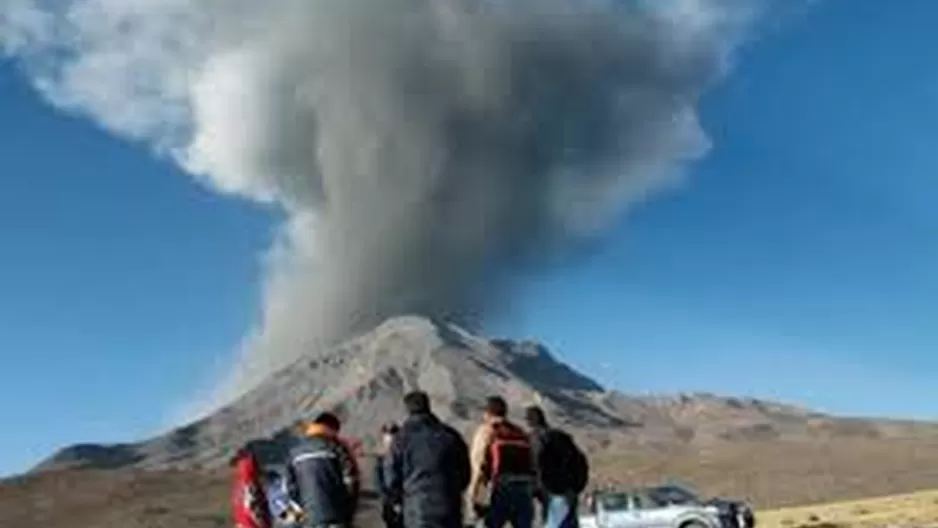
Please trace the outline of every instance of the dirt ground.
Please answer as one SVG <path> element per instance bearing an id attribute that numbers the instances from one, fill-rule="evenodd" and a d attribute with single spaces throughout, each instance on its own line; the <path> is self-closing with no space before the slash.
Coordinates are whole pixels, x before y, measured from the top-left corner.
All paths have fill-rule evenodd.
<path id="1" fill-rule="evenodd" d="M 747 499 L 755 504 L 761 525 L 770 528 L 824 528 L 824 524 L 852 523 L 863 528 L 901 524 L 923 525 L 938 522 L 938 493 L 923 493 L 904 498 L 898 494 L 938 488 L 938 444 L 921 439 L 887 440 L 838 441 L 836 450 L 818 443 L 733 443 L 707 450 L 643 451 L 632 450 L 592 460 L 594 483 L 615 483 L 622 486 L 675 482 L 690 484 L 705 496 L 721 495 Z M 85 528 L 210 528 L 229 527 L 227 473 L 186 471 L 83 471 L 69 470 L 20 477 L 0 483 L 0 527 Z M 380 526 L 373 498 L 365 501 L 359 524 L 362 528 Z M 890 496 L 873 502 L 838 505 L 839 501 L 878 496 Z M 831 505 L 783 510 L 775 508 L 835 502 Z M 365 480 L 371 475 L 367 461 L 362 467 Z"/>

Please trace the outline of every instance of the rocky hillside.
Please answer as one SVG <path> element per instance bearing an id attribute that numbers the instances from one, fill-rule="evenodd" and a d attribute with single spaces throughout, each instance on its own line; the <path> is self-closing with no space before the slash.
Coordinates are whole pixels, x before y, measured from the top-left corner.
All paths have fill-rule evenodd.
<path id="1" fill-rule="evenodd" d="M 752 399 L 730 398 L 699 394 L 668 397 L 635 397 L 605 390 L 601 385 L 557 360 L 540 343 L 491 340 L 469 334 L 455 327 L 416 316 L 392 319 L 372 331 L 324 353 L 317 353 L 284 369 L 229 406 L 204 419 L 145 442 L 122 445 L 79 445 L 67 448 L 40 465 L 37 470 L 72 468 L 113 469 L 117 468 L 168 469 L 216 468 L 224 463 L 234 448 L 251 438 L 284 439 L 291 425 L 324 410 L 334 411 L 345 419 L 347 434 L 362 438 L 367 446 L 375 441 L 376 427 L 389 419 L 402 417 L 401 398 L 408 391 L 419 388 L 431 394 L 436 412 L 468 434 L 487 395 L 502 394 L 516 413 L 535 401 L 544 407 L 552 421 L 573 431 L 595 456 L 635 449 L 671 450 L 690 446 L 697 450 L 727 443 L 762 441 L 821 442 L 843 439 L 881 439 L 938 435 L 936 425 L 892 421 L 837 418 L 786 405 Z"/>

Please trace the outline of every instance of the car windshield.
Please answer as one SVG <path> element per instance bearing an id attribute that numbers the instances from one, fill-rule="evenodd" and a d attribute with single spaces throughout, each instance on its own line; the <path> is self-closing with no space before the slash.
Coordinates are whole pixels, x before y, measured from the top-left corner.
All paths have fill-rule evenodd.
<path id="1" fill-rule="evenodd" d="M 648 490 L 648 495 L 657 503 L 662 505 L 675 504 L 681 505 L 692 504 L 698 504 L 701 500 L 691 491 L 678 486 L 660 486 Z"/>
<path id="2" fill-rule="evenodd" d="M 599 501 L 601 504 L 604 511 L 616 511 L 627 510 L 629 507 L 628 494 L 616 492 L 618 493 L 605 493 L 600 496 Z"/>

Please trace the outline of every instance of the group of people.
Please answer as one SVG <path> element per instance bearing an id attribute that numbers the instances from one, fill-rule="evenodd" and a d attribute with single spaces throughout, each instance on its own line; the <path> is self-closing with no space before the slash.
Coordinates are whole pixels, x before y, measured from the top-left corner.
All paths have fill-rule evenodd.
<path id="1" fill-rule="evenodd" d="M 545 528 L 578 528 L 578 498 L 587 485 L 589 470 L 587 458 L 568 433 L 549 426 L 542 409 L 534 405 L 525 409 L 525 428 L 508 420 L 508 406 L 501 396 L 487 397 L 480 423 L 469 445 L 455 429 L 434 415 L 428 394 L 416 390 L 403 397 L 407 418 L 399 425 L 390 422 L 382 428 L 381 446 L 375 469 L 375 487 L 381 497 L 383 519 L 388 528 L 460 528 L 481 523 L 485 528 L 500 528 L 509 523 L 515 528 L 532 528 L 538 508 Z M 359 467 L 351 448 L 340 436 L 341 422 L 333 413 L 321 413 L 298 437 L 289 451 L 281 485 L 261 486 L 251 479 L 263 473 L 250 443 L 234 458 L 236 480 L 233 500 L 236 528 L 269 528 L 275 518 L 306 528 L 351 528 L 354 524 L 362 486 Z"/>

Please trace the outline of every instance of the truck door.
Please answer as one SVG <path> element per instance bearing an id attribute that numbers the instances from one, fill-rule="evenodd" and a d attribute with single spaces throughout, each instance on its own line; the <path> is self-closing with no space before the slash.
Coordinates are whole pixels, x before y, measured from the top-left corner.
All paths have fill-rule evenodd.
<path id="1" fill-rule="evenodd" d="M 599 528 L 638 528 L 635 522 L 636 519 L 631 507 L 631 498 L 629 494 L 618 492 L 604 495 L 597 502 L 597 523 Z"/>
<path id="2" fill-rule="evenodd" d="M 669 507 L 664 507 L 647 494 L 638 492 L 633 495 L 635 511 L 640 522 L 640 528 L 672 528 L 673 521 L 675 517 L 674 513 Z"/>

